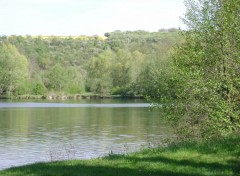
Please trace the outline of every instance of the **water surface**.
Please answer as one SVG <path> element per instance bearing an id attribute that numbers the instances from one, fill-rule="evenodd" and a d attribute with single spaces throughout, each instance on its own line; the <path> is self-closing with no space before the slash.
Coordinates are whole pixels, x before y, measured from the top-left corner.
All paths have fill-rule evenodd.
<path id="1" fill-rule="evenodd" d="M 166 126 L 161 120 L 159 112 L 155 111 L 150 111 L 148 104 L 141 100 L 90 100 L 55 102 L 45 102 L 41 101 L 35 102 L 7 102 L 2 100 L 0 103 L 0 169 L 36 162 L 76 158 L 82 159 L 86 159 L 104 156 L 110 153 L 121 153 L 133 151 L 147 144 L 152 139 L 156 141 L 163 136 L 168 135 Z"/>

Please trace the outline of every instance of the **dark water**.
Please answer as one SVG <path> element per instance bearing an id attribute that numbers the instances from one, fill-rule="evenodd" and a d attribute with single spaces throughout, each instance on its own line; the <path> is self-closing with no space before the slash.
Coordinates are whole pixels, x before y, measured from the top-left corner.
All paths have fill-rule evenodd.
<path id="1" fill-rule="evenodd" d="M 84 159 L 99 157 L 107 155 L 111 152 L 116 153 L 122 153 L 134 151 L 148 144 L 152 140 L 156 141 L 163 136 L 167 135 L 167 128 L 161 120 L 159 112 L 155 111 L 150 111 L 149 105 L 141 100 L 106 100 L 82 101 L 56 102 L 0 102 L 0 169 L 36 162 L 77 158 Z"/>

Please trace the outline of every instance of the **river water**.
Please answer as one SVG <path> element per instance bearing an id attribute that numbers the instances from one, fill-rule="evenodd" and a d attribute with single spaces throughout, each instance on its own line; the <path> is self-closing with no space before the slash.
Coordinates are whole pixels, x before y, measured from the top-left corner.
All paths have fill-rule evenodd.
<path id="1" fill-rule="evenodd" d="M 2 169 L 14 166 L 24 165 L 29 163 L 68 159 L 86 159 L 100 157 L 113 153 L 122 153 L 131 152 L 143 147 L 147 147 L 151 142 L 151 146 L 162 137 L 168 135 L 168 129 L 161 119 L 159 111 L 151 111 L 149 107 L 151 105 L 141 100 L 119 100 L 121 99 L 109 100 L 89 100 L 67 101 L 58 102 L 48 101 L 37 101 L 33 102 L 29 101 L 10 102 L 1 100 L 0 103 L 0 169 Z"/>

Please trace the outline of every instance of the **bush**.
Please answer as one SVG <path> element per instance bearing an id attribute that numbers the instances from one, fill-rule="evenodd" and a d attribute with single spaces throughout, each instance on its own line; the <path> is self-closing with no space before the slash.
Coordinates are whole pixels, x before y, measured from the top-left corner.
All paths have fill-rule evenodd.
<path id="1" fill-rule="evenodd" d="M 44 85 L 37 83 L 33 88 L 32 92 L 33 90 L 33 94 L 38 95 L 44 95 L 46 93 L 46 89 Z"/>

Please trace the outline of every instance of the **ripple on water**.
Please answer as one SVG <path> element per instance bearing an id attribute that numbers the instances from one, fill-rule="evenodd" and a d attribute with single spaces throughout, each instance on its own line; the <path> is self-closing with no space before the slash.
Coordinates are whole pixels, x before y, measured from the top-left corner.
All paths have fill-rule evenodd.
<path id="1" fill-rule="evenodd" d="M 150 104 L 142 103 L 132 103 L 128 104 L 124 103 L 106 104 L 90 103 L 86 104 L 48 103 L 12 103 L 0 102 L 0 169 L 27 164 L 35 162 L 43 162 L 45 161 L 74 158 L 79 159 L 86 159 L 99 157 L 107 155 L 112 152 L 115 153 L 123 153 L 136 150 L 146 141 L 146 134 L 153 136 L 158 136 L 166 133 L 166 129 L 161 126 L 159 115 L 158 113 L 151 113 L 148 108 Z"/>

